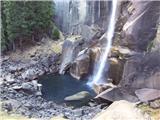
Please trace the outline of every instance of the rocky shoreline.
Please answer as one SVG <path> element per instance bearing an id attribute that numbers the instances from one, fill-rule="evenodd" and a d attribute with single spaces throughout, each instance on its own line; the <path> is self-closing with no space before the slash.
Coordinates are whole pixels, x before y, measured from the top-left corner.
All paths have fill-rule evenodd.
<path id="1" fill-rule="evenodd" d="M 8 57 L 2 57 L 1 62 L 1 75 L 0 92 L 1 94 L 0 99 L 2 103 L 1 107 L 3 111 L 7 111 L 9 113 L 16 113 L 32 118 L 49 119 L 54 116 L 60 116 L 73 120 L 77 120 L 81 119 L 86 120 L 92 119 L 97 113 L 101 111 L 102 106 L 100 105 L 84 106 L 80 108 L 74 109 L 67 107 L 64 105 L 58 105 L 52 101 L 48 101 L 42 98 L 41 89 L 41 84 L 38 83 L 38 77 L 45 74 L 53 74 L 57 73 L 59 69 L 59 65 L 60 55 L 58 54 L 52 54 L 47 57 L 41 56 L 38 58 L 34 57 L 29 61 L 24 62 L 20 61 L 14 61 L 12 60 Z"/>

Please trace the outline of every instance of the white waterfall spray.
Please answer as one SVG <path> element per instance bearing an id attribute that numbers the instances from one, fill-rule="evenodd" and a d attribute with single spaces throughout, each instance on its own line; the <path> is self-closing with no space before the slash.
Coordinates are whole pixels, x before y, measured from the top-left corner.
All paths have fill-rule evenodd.
<path id="1" fill-rule="evenodd" d="M 82 22 L 82 24 L 85 20 L 86 14 L 87 3 L 86 5 L 86 0 L 80 0 L 79 3 L 79 9 L 78 7 L 79 10 L 80 22 Z"/>
<path id="2" fill-rule="evenodd" d="M 109 22 L 108 30 L 107 31 L 100 39 L 101 41 L 101 39 L 105 39 L 107 40 L 107 44 L 106 45 L 105 50 L 101 56 L 100 59 L 100 65 L 98 65 L 99 67 L 97 73 L 93 76 L 93 80 L 88 82 L 89 87 L 90 86 L 93 86 L 93 84 L 100 84 L 101 79 L 102 81 L 103 76 L 103 72 L 107 61 L 108 55 L 110 51 L 112 45 L 112 41 L 114 34 L 115 25 L 116 21 L 116 14 L 117 4 L 118 0 L 112 0 L 112 7 L 111 14 Z"/>

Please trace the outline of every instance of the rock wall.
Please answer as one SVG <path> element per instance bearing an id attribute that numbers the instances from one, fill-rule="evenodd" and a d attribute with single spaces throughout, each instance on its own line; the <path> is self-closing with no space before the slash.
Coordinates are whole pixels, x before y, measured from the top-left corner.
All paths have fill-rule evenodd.
<path id="1" fill-rule="evenodd" d="M 127 8 L 128 9 L 124 9 L 123 14 L 126 13 L 127 22 L 124 25 L 122 31 L 123 35 L 123 39 L 121 41 L 121 45 L 127 46 L 129 48 L 138 51 L 144 51 L 146 50 L 149 43 L 153 40 L 155 36 L 157 31 L 156 27 L 158 22 L 160 10 L 160 2 L 158 1 L 135 1 L 133 0 Z"/>
<path id="2" fill-rule="evenodd" d="M 78 0 L 80 1 L 74 0 L 64 0 L 58 1 L 60 0 L 55 0 L 56 16 L 56 23 L 60 29 L 61 30 L 65 33 L 68 34 L 82 34 L 82 36 L 86 37 L 94 32 L 94 27 L 97 26 L 104 29 L 107 29 L 108 17 L 110 13 L 110 8 L 109 8 L 111 3 L 108 1 L 103 1 L 99 0 L 95 1 L 85 0 Z M 86 35 L 85 33 L 87 32 L 87 34 L 89 30 L 89 34 Z M 91 39 L 91 38 L 92 37 L 88 38 Z"/>

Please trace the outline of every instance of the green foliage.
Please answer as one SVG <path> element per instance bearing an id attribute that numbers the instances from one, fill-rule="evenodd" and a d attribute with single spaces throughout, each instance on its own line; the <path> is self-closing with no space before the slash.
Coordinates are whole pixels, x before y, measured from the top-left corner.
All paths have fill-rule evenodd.
<path id="1" fill-rule="evenodd" d="M 60 35 L 60 33 L 58 29 L 56 28 L 54 29 L 53 30 L 53 39 L 59 39 Z"/>
<path id="2" fill-rule="evenodd" d="M 45 35 L 50 33 L 48 32 L 52 30 L 52 25 L 53 20 L 52 19 L 54 14 L 52 13 L 54 12 L 53 5 L 54 5 L 52 1 L 1 1 L 1 5 L 2 5 L 1 9 L 2 13 L 2 31 L 1 29 L 2 38 L 1 43 L 2 49 L 6 49 L 6 47 L 14 43 L 16 43 L 20 46 L 23 40 L 24 41 L 29 42 L 29 41 L 38 40 Z"/>

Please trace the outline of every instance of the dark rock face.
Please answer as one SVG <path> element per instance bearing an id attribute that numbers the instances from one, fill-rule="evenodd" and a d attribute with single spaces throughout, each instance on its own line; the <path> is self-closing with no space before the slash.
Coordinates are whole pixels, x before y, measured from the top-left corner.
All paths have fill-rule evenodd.
<path id="1" fill-rule="evenodd" d="M 81 51 L 83 43 L 83 39 L 79 36 L 72 36 L 69 38 L 67 38 L 63 44 L 62 54 L 61 59 L 61 64 L 59 73 L 62 74 L 64 74 L 76 57 L 79 51 Z"/>
<path id="2" fill-rule="evenodd" d="M 123 61 L 116 58 L 110 58 L 109 61 L 110 65 L 108 73 L 108 77 L 112 79 L 114 84 L 117 85 L 118 85 L 122 77 L 123 71 L 124 62 Z"/>
<path id="3" fill-rule="evenodd" d="M 121 84 L 121 86 L 134 88 L 138 89 L 139 88 L 145 88 L 160 89 L 160 58 L 160 54 L 159 52 L 155 52 L 153 53 L 149 53 L 145 55 L 140 55 L 130 58 L 131 59 L 127 61 L 124 67 L 123 77 L 120 84 Z"/>
<path id="4" fill-rule="evenodd" d="M 70 73 L 74 78 L 79 79 L 88 74 L 89 72 L 90 63 L 90 59 L 89 54 L 82 54 L 78 56 L 72 64 L 70 69 Z"/>
<path id="5" fill-rule="evenodd" d="M 132 8 L 131 14 L 132 13 L 123 27 L 124 38 L 122 42 L 124 43 L 122 45 L 128 46 L 130 48 L 139 51 L 143 51 L 147 49 L 147 46 L 150 41 L 153 40 L 156 34 L 156 26 L 159 18 L 160 8 L 160 2 L 158 1 L 131 1 L 132 5 L 130 8 L 130 9 Z"/>

